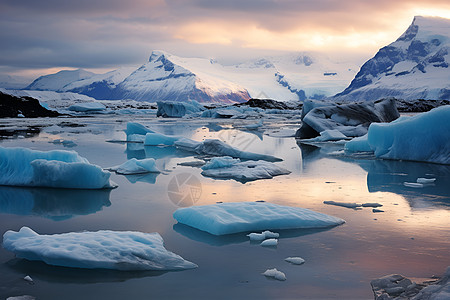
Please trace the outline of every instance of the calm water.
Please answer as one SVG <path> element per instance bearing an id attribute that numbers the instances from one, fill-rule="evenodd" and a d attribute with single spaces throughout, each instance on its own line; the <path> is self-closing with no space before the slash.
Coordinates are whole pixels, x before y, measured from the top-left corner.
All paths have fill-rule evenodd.
<path id="1" fill-rule="evenodd" d="M 279 138 L 232 129 L 232 120 L 158 120 L 151 116 L 133 117 L 100 116 L 96 118 L 27 120 L 1 120 L 0 127 L 6 128 L 27 125 L 46 125 L 39 134 L 30 137 L 0 140 L 0 147 L 22 146 L 40 150 L 71 149 L 103 168 L 118 165 L 131 158 L 154 157 L 165 174 L 127 177 L 113 174 L 111 179 L 120 186 L 112 191 L 81 191 L 0 187 L 0 233 L 28 226 L 39 233 L 46 234 L 88 230 L 129 230 L 160 233 L 168 249 L 199 265 L 198 269 L 176 272 L 128 272 L 85 270 L 53 267 L 41 263 L 15 259 L 14 254 L 0 248 L 0 298 L 29 294 L 39 299 L 345 299 L 373 299 L 369 281 L 386 274 L 399 273 L 412 278 L 424 278 L 442 274 L 450 262 L 450 167 L 420 163 L 375 160 L 367 157 L 351 158 L 334 154 L 343 147 L 341 145 L 318 147 L 298 145 L 293 138 Z M 179 207 L 168 196 L 168 183 L 180 173 L 200 179 L 202 189 L 197 192 L 196 205 L 224 202 L 254 201 L 261 200 L 278 204 L 308 208 L 346 219 L 346 224 L 327 230 L 303 230 L 281 231 L 278 248 L 265 248 L 249 242 L 245 234 L 217 237 L 176 223 L 171 214 Z M 124 129 L 129 118 L 140 122 L 161 133 L 181 135 L 194 139 L 219 138 L 241 149 L 278 156 L 285 160 L 279 164 L 293 172 L 289 175 L 244 184 L 231 180 L 215 180 L 203 177 L 198 168 L 177 165 L 195 159 L 192 155 L 167 147 L 144 147 L 138 144 L 114 143 L 107 141 L 125 139 Z M 327 200 L 364 203 L 381 202 L 384 213 L 373 213 L 371 208 L 356 210 L 322 204 Z M 419 189 L 404 187 L 403 182 L 414 182 L 417 177 L 437 177 L 435 185 Z M 295 121 L 265 120 L 268 131 L 297 127 Z M 266 269 L 274 267 L 286 273 L 287 281 L 283 282 L 268 279 L 261 275 Z M 300 256 L 306 260 L 305 265 L 297 266 L 283 262 L 287 256 Z M 71 140 L 78 145 L 71 148 L 48 142 L 57 139 Z M 32 286 L 22 279 L 27 274 L 36 282 Z M 83 125 L 75 127 L 62 121 Z"/>

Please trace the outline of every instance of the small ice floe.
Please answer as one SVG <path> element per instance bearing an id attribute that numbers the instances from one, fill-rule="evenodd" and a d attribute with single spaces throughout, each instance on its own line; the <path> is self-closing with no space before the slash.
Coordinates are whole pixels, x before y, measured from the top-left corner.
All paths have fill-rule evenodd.
<path id="1" fill-rule="evenodd" d="M 362 207 L 370 207 L 375 208 L 383 206 L 382 204 L 378 203 L 364 203 L 363 202 Z"/>
<path id="2" fill-rule="evenodd" d="M 305 263 L 305 260 L 303 258 L 299 257 L 289 257 L 285 259 L 285 261 L 295 265 L 300 265 Z"/>
<path id="3" fill-rule="evenodd" d="M 379 213 L 384 212 L 384 210 L 373 208 L 372 211 L 374 213 Z"/>
<path id="4" fill-rule="evenodd" d="M 215 178 L 224 179 L 233 179 L 242 182 L 252 181 L 262 179 L 270 179 L 276 176 L 283 175 L 287 175 L 291 173 L 290 171 L 270 162 L 261 160 L 257 161 L 240 161 L 240 159 L 235 159 L 228 156 L 223 157 L 215 157 L 209 162 L 202 167 L 202 175 Z"/>
<path id="5" fill-rule="evenodd" d="M 416 188 L 423 188 L 424 186 L 424 184 L 422 183 L 406 182 L 404 182 L 403 185 L 407 187 Z"/>
<path id="6" fill-rule="evenodd" d="M 113 231 L 103 230 L 95 232 L 74 232 L 50 235 L 40 235 L 27 227 L 22 227 L 19 232 L 9 230 L 3 236 L 3 246 L 6 250 L 14 252 L 17 257 L 35 261 L 42 261 L 50 265 L 78 268 L 95 269 L 109 269 L 133 271 L 142 270 L 179 270 L 197 268 L 196 264 L 185 260 L 180 256 L 165 249 L 162 237 L 157 233 L 147 233 L 131 231 Z"/>
<path id="7" fill-rule="evenodd" d="M 187 207 L 178 209 L 174 212 L 173 216 L 178 222 L 215 235 L 222 235 L 243 232 L 277 229 L 323 228 L 337 226 L 346 222 L 339 218 L 298 207 L 291 207 L 274 204 L 266 202 L 238 202 L 236 203 L 226 203 Z"/>
<path id="8" fill-rule="evenodd" d="M 77 145 L 76 143 L 70 140 L 58 139 L 56 139 L 49 142 L 50 143 L 57 145 L 63 145 L 65 147 L 69 148 L 76 147 Z"/>
<path id="9" fill-rule="evenodd" d="M 418 178 L 417 181 L 417 183 L 424 184 L 431 184 L 435 182 L 436 180 L 436 178 Z"/>
<path id="10" fill-rule="evenodd" d="M 154 173 L 162 173 L 156 166 L 155 158 L 148 158 L 140 160 L 133 158 L 120 165 L 108 168 L 109 171 L 114 171 L 118 174 L 127 175 L 135 174 Z"/>
<path id="11" fill-rule="evenodd" d="M 260 241 L 271 238 L 279 238 L 279 233 L 277 233 L 269 231 L 264 231 L 261 233 L 251 233 L 247 235 L 250 239 L 252 241 Z"/>
<path id="12" fill-rule="evenodd" d="M 6 300 L 35 300 L 36 298 L 32 296 L 28 295 L 24 295 L 20 296 L 15 296 L 6 298 Z"/>
<path id="13" fill-rule="evenodd" d="M 325 201 L 322 203 L 329 205 L 341 206 L 342 207 L 355 209 L 363 206 L 361 205 L 363 204 L 351 203 L 343 202 L 329 201 Z"/>
<path id="14" fill-rule="evenodd" d="M 271 239 L 267 239 L 260 243 L 262 244 L 259 245 L 269 247 L 273 247 L 278 245 L 278 240 L 274 238 L 269 238 Z"/>
<path id="15" fill-rule="evenodd" d="M 28 275 L 23 278 L 23 279 L 31 284 L 34 284 L 34 282 L 32 278 Z"/>
<path id="16" fill-rule="evenodd" d="M 271 269 L 266 270 L 263 274 L 262 272 L 262 274 L 267 277 L 273 278 L 280 281 L 285 281 L 286 279 L 286 277 L 284 273 L 280 271 L 279 271 L 275 268 Z"/>

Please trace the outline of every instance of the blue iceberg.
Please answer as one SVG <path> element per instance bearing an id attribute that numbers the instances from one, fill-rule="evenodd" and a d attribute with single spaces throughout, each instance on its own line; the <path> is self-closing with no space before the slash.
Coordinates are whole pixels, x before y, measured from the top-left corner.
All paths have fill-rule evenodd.
<path id="1" fill-rule="evenodd" d="M 27 227 L 22 227 L 19 232 L 9 230 L 3 236 L 3 247 L 7 250 L 14 252 L 18 257 L 33 261 L 42 261 L 50 265 L 76 268 L 99 269 L 110 269 L 126 271 L 145 270 L 179 270 L 197 268 L 196 264 L 185 260 L 180 256 L 164 248 L 162 237 L 157 233 L 147 233 L 128 231 L 115 231 L 103 230 L 95 232 L 77 232 L 49 235 L 40 235 Z"/>
<path id="2" fill-rule="evenodd" d="M 90 164 L 88 160 L 80 156 L 74 151 L 57 150 L 47 151 L 40 151 L 23 148 L 6 148 L 0 147 L 0 169 L 2 173 L 0 177 L 0 185 L 15 186 L 45 187 L 60 188 L 87 189 L 94 189 L 111 188 L 116 187 L 114 183 L 110 182 L 110 174 L 98 166 Z"/>
<path id="3" fill-rule="evenodd" d="M 345 146 L 346 150 L 355 152 L 372 150 L 376 157 L 397 160 L 406 160 L 428 162 L 444 164 L 450 164 L 450 106 L 443 106 L 434 109 L 428 112 L 419 114 L 411 117 L 402 117 L 397 120 L 387 124 L 374 123 L 370 125 L 367 136 L 359 139 L 348 142 Z"/>
<path id="4" fill-rule="evenodd" d="M 133 158 L 120 165 L 108 168 L 108 170 L 113 171 L 119 174 L 126 175 L 138 174 L 151 173 L 158 173 L 162 172 L 156 167 L 156 161 L 152 158 L 148 158 L 140 160 L 136 159 L 137 158 Z"/>
<path id="5" fill-rule="evenodd" d="M 342 219 L 302 208 L 285 206 L 264 202 L 243 202 L 241 203 L 224 203 L 184 208 L 180 208 L 176 210 L 173 216 L 178 222 L 215 235 L 220 235 L 231 234 L 241 232 L 246 232 L 272 230 L 310 228 L 325 228 L 339 225 L 345 223 Z"/>

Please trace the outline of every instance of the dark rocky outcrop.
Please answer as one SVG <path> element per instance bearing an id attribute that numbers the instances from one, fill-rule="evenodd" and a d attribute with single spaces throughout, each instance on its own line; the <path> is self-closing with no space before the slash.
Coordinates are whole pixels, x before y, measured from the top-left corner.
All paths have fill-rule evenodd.
<path id="1" fill-rule="evenodd" d="M 38 100 L 30 97 L 17 97 L 0 92 L 0 118 L 7 118 L 24 117 L 28 118 L 45 117 L 56 117 L 60 115 L 59 113 L 55 111 L 49 110 L 41 106 Z"/>
<path id="2" fill-rule="evenodd" d="M 299 103 L 297 107 L 292 107 L 283 102 L 270 99 L 261 99 L 251 98 L 253 99 L 249 99 L 247 102 L 235 104 L 233 105 L 238 106 L 243 106 L 256 107 L 264 109 L 278 109 L 282 110 L 295 109 L 300 109 L 301 107 L 301 103 Z"/>
<path id="3" fill-rule="evenodd" d="M 397 104 L 397 108 L 399 112 L 425 112 L 429 111 L 434 108 L 445 105 L 450 105 L 450 100 L 425 100 L 421 99 L 415 100 L 407 100 L 395 99 L 395 100 Z"/>

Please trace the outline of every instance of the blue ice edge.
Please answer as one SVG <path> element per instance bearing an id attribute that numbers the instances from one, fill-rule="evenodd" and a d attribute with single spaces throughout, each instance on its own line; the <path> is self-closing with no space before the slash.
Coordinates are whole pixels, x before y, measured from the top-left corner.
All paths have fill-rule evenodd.
<path id="1" fill-rule="evenodd" d="M 322 228 L 337 226 L 346 222 L 342 219 L 303 208 L 284 206 L 265 202 L 241 202 L 237 203 L 223 203 L 208 205 L 180 208 L 175 211 L 173 216 L 178 222 L 209 233 L 217 236 L 244 232 L 270 230 L 301 229 Z"/>

